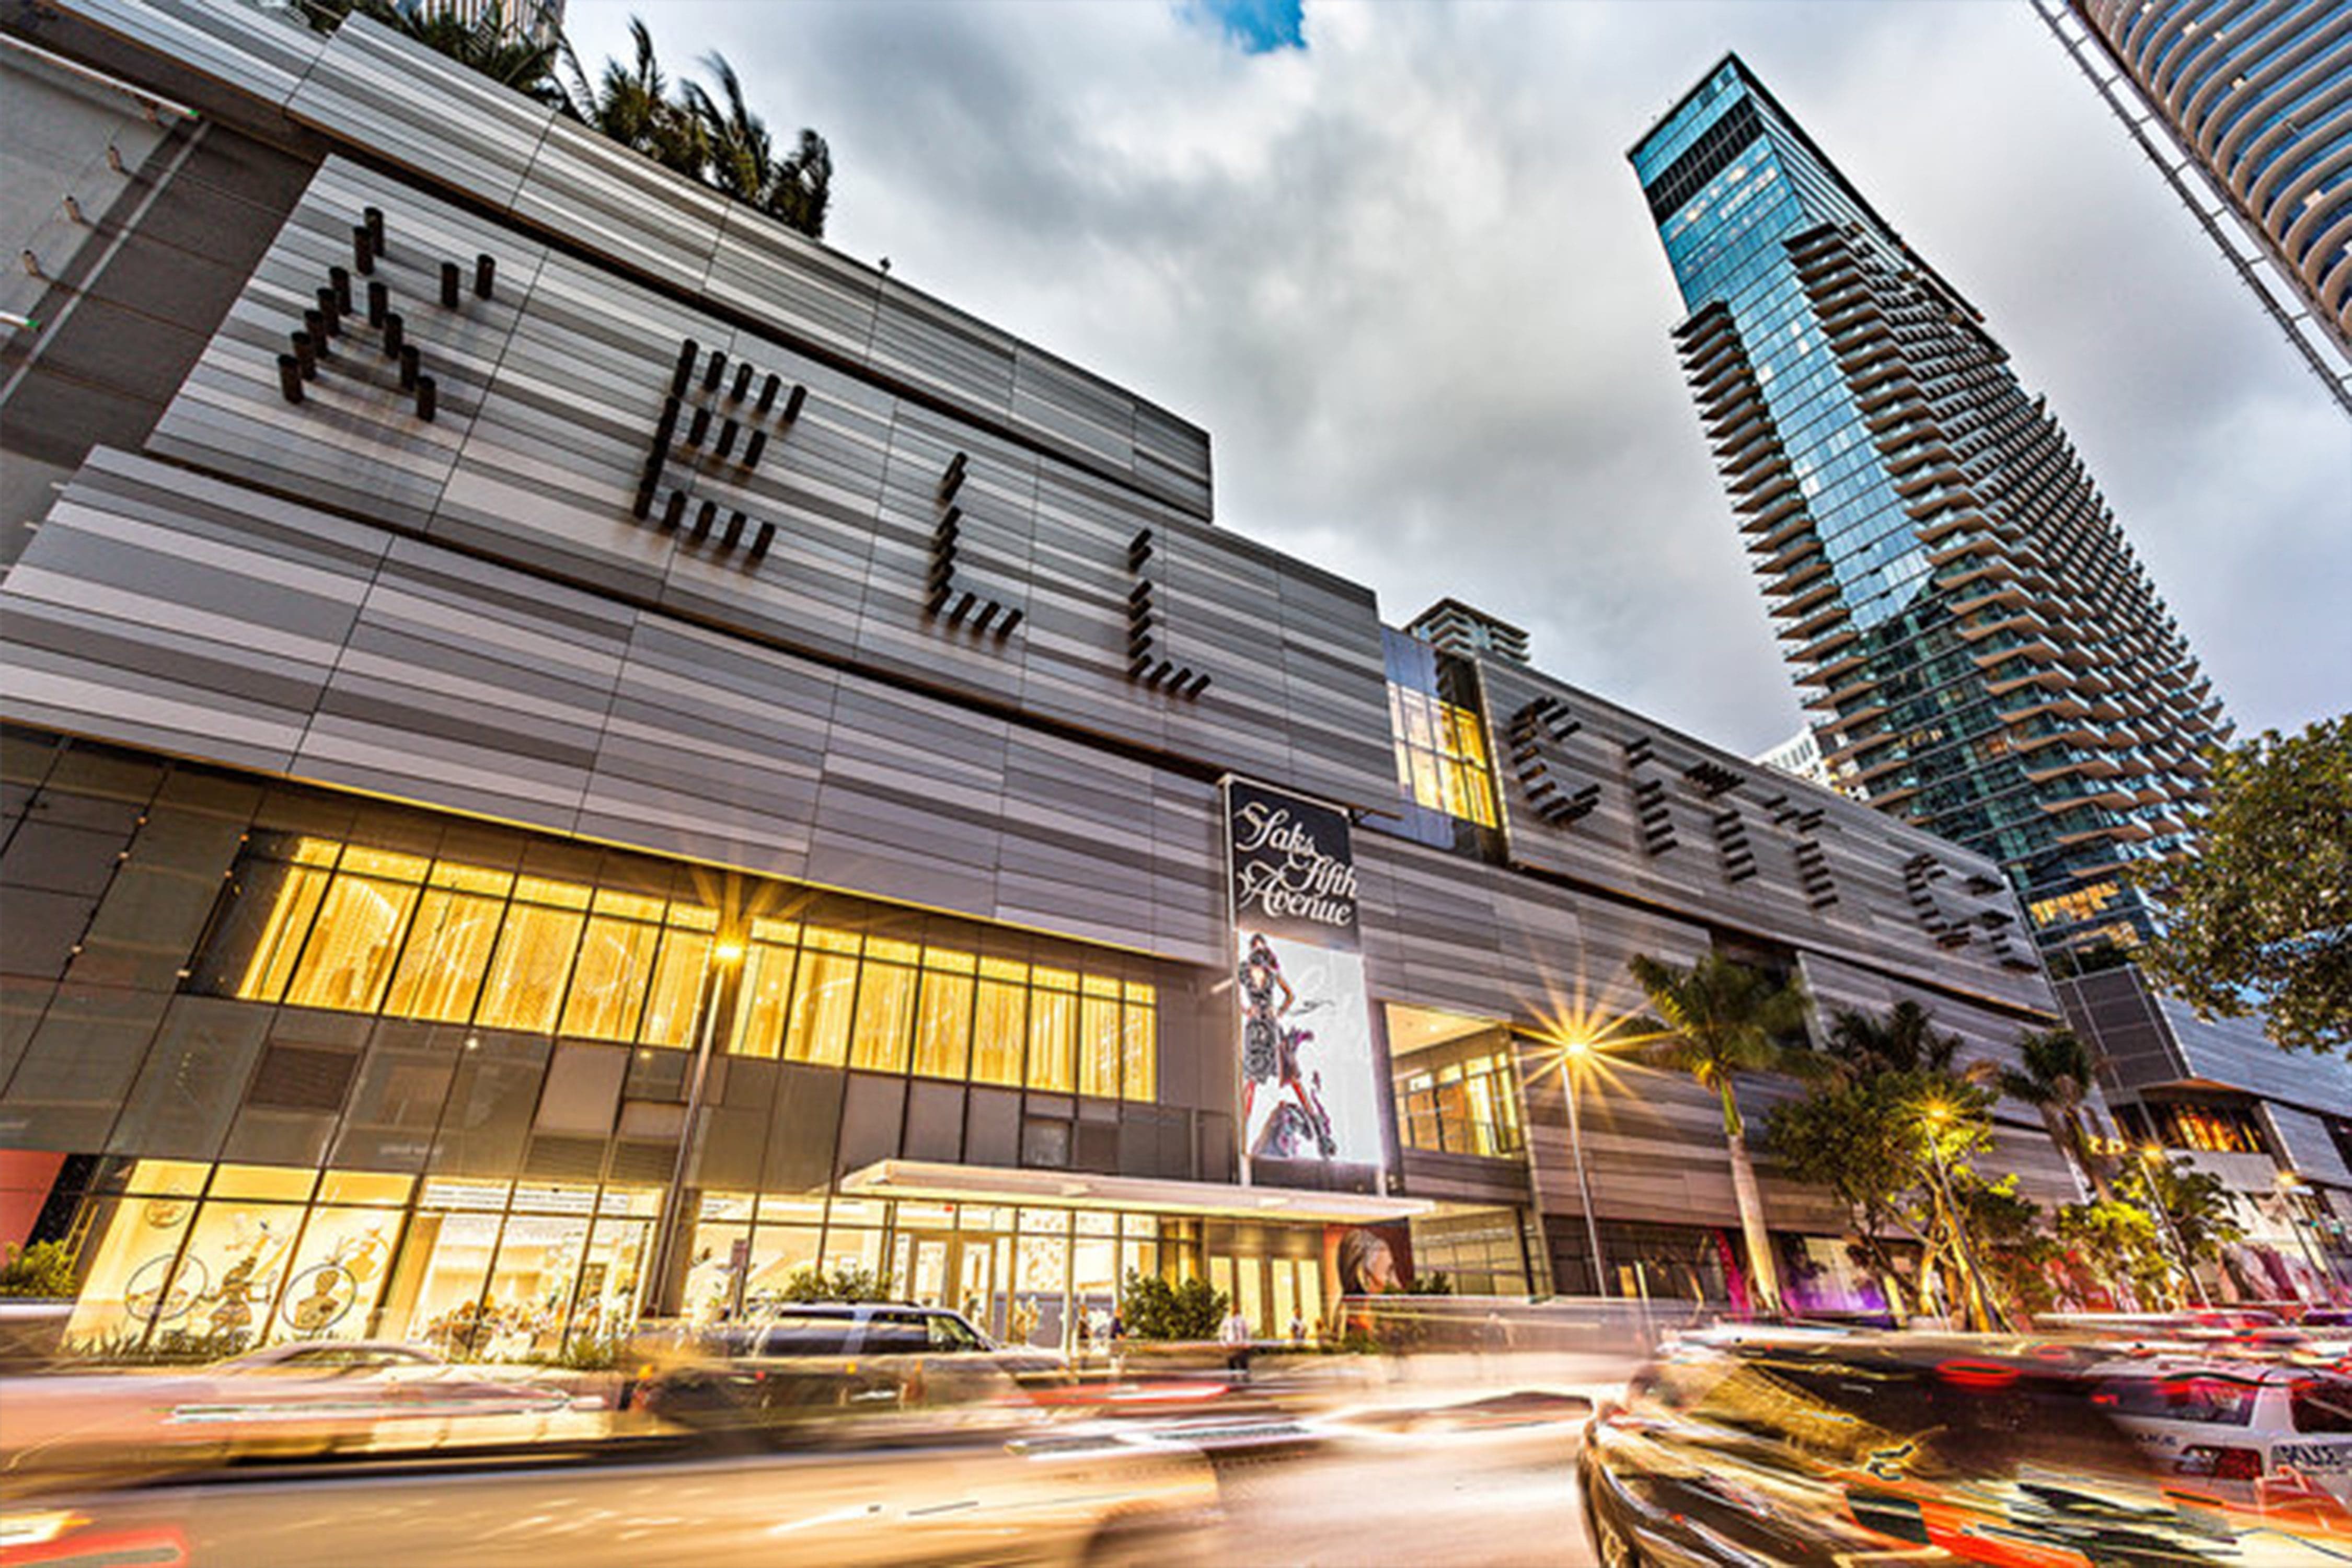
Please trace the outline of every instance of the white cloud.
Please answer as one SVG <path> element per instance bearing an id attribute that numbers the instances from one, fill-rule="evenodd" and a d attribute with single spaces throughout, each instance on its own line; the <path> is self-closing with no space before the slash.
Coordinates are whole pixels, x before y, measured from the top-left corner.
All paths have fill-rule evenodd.
<path id="1" fill-rule="evenodd" d="M 1528 627 L 1543 668 L 1738 750 L 1758 750 L 1796 727 L 1797 710 L 1666 339 L 1683 311 L 1622 151 L 1727 47 L 1737 48 L 1881 212 L 1984 312 L 2030 387 L 2046 392 L 2238 718 L 2255 729 L 2352 709 L 2352 432 L 2024 5 L 1603 3 L 1462 6 L 1309 3 L 1306 48 L 1246 56 L 1171 5 L 665 0 L 640 7 L 674 69 L 721 49 L 779 130 L 814 124 L 831 141 L 838 171 L 831 240 L 854 256 L 892 258 L 896 276 L 1124 384 L 1211 431 L 1221 523 L 1373 584 L 1391 621 L 1450 594 Z M 626 5 L 572 0 L 570 29 L 584 58 L 623 52 Z"/>

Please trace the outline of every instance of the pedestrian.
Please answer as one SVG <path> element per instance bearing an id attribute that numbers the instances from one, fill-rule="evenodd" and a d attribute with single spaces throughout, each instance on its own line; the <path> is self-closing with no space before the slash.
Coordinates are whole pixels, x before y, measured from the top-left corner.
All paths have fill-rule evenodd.
<path id="1" fill-rule="evenodd" d="M 1115 1379 L 1124 1377 L 1128 1331 L 1121 1314 L 1115 1309 L 1109 1320 L 1108 1334 L 1112 1374 Z"/>
<path id="2" fill-rule="evenodd" d="M 1288 1328 L 1288 1339 L 1293 1347 L 1300 1347 L 1305 1344 L 1307 1337 L 1307 1327 L 1301 1311 L 1295 1308 L 1290 1319 Z"/>
<path id="3" fill-rule="evenodd" d="M 1226 1347 L 1228 1370 L 1238 1374 L 1246 1375 L 1250 1358 L 1252 1336 L 1252 1326 L 1237 1305 L 1228 1314 L 1220 1331 L 1220 1342 Z"/>

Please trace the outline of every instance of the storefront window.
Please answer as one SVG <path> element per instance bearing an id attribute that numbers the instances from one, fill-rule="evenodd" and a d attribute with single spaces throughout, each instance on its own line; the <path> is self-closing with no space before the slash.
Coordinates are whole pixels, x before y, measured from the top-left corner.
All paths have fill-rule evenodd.
<path id="1" fill-rule="evenodd" d="M 393 1248 L 400 1229 L 401 1216 L 395 1209 L 322 1206 L 310 1211 L 268 1337 L 274 1340 L 359 1336 L 364 1332 L 385 1288 Z"/>

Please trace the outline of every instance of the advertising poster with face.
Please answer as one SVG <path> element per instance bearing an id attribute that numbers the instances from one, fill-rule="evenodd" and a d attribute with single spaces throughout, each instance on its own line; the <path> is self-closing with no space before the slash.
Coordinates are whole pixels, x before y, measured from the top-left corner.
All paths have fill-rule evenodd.
<path id="1" fill-rule="evenodd" d="M 1372 1190 L 1388 1154 L 1377 1058 L 1359 947 L 1356 879 L 1348 817 L 1336 809 L 1237 779 L 1226 783 L 1239 1019 L 1244 1179 Z"/>

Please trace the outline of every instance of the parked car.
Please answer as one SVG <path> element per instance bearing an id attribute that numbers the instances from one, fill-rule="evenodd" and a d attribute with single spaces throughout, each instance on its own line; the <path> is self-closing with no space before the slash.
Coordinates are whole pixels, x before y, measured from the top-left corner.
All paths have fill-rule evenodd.
<path id="1" fill-rule="evenodd" d="M 2311 1366 L 2234 1359 L 2158 1357 L 2115 1363 L 2100 1369 L 2097 1400 L 2137 1443 L 2161 1474 L 2229 1483 L 2308 1479 L 2343 1501 L 2352 1501 L 2352 1379 Z"/>
<path id="2" fill-rule="evenodd" d="M 627 1399 L 631 1408 L 698 1430 L 811 1437 L 829 1423 L 864 1415 L 996 1409 L 1027 1414 L 1026 1387 L 1069 1383 L 1072 1373 L 1061 1358 L 1028 1349 L 1003 1350 L 954 1310 L 896 1302 L 794 1304 L 755 1321 L 642 1342 L 640 1371 Z"/>
<path id="3" fill-rule="evenodd" d="M 1578 1468 L 1588 1530 L 1604 1565 L 1776 1563 L 1791 1565 L 1956 1562 L 2058 1564 L 2339 1562 L 2352 1537 L 2333 1517 L 2264 1516 L 2227 1498 L 2168 1491 L 2096 1398 L 2096 1352 L 2048 1342 L 1929 1336 L 1779 1339 L 1753 1334 L 1681 1344 L 1634 1377 L 1623 1403 L 1603 1408 L 1588 1428 Z"/>
<path id="4" fill-rule="evenodd" d="M 63 1468 L 202 1464 L 346 1450 L 388 1451 L 529 1440 L 590 1433 L 600 1424 L 568 1391 L 501 1371 L 451 1363 L 428 1352 L 388 1342 L 322 1341 L 280 1344 L 189 1370 L 71 1372 L 9 1379 L 0 1392 L 0 1468 L 13 1476 Z"/>

